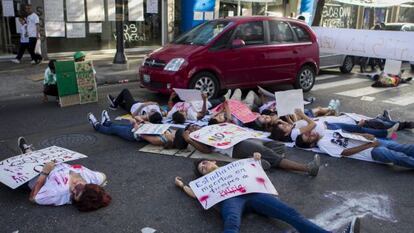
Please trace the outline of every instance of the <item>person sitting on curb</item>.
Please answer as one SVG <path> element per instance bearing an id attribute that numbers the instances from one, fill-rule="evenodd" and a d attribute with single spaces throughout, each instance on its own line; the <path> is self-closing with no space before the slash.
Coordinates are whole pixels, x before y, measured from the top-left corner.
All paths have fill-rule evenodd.
<path id="1" fill-rule="evenodd" d="M 58 100 L 58 89 L 57 85 L 56 76 L 55 64 L 56 60 L 55 59 L 51 59 L 48 64 L 48 69 L 47 67 L 44 74 L 43 89 L 43 102 L 48 102 L 48 95 L 51 96 L 55 96 Z"/>
<path id="2" fill-rule="evenodd" d="M 307 219 L 294 209 L 272 194 L 258 193 L 249 193 L 229 198 L 220 202 L 218 205 L 220 211 L 224 229 L 223 230 L 224 233 L 238 233 L 240 230 L 243 213 L 253 212 L 264 216 L 281 220 L 291 225 L 300 233 L 323 233 L 328 232 Z M 195 176 L 200 177 L 208 174 L 219 168 L 216 161 L 206 160 L 199 160 L 194 163 L 195 167 Z M 184 191 L 189 196 L 192 198 L 197 199 L 196 195 L 188 185 L 185 185 L 181 177 L 175 177 L 175 185 Z M 354 218 L 352 222 L 347 227 L 343 233 L 358 233 L 360 229 L 360 218 Z M 261 160 L 261 153 L 254 153 L 254 160 Z"/>
<path id="3" fill-rule="evenodd" d="M 174 92 L 172 92 L 169 99 L 168 103 L 168 107 L 169 111 L 168 110 L 167 118 L 172 119 L 172 121 L 176 124 L 183 124 L 187 121 L 194 121 L 201 120 L 207 113 L 207 101 L 208 95 L 204 93 L 200 95 L 202 95 L 203 102 L 201 111 L 199 113 L 196 109 L 191 103 L 185 102 L 180 102 L 174 103 L 174 99 L 176 99 L 178 95 Z"/>
<path id="4" fill-rule="evenodd" d="M 263 159 L 262 162 L 263 167 L 267 170 L 271 168 L 279 168 L 291 171 L 304 172 L 312 176 L 317 176 L 320 164 L 320 159 L 318 155 L 315 155 L 313 161 L 307 164 L 298 163 L 284 158 L 285 156 L 285 147 L 283 144 L 273 141 L 265 142 L 259 139 L 247 139 L 238 143 L 234 146 L 226 150 L 214 148 L 194 140 L 189 136 L 191 132 L 199 130 L 200 126 L 193 124 L 186 127 L 186 129 L 178 129 L 175 138 L 177 138 L 177 143 L 175 143 L 176 148 L 181 149 L 187 148 L 188 144 L 192 145 L 197 150 L 203 153 L 207 154 L 215 152 L 237 159 L 243 159 L 256 152 L 261 153 Z"/>
<path id="5" fill-rule="evenodd" d="M 156 124 L 162 123 L 163 116 L 164 114 L 161 110 L 159 104 L 155 102 L 139 102 L 134 99 L 132 95 L 128 89 L 123 89 L 120 93 L 116 98 L 109 94 L 107 96 L 108 101 L 110 105 L 109 106 L 110 109 L 115 110 L 119 106 L 125 110 L 131 113 L 132 117 L 138 116 L 144 120 Z"/>
<path id="6" fill-rule="evenodd" d="M 102 188 L 106 183 L 106 175 L 101 172 L 93 171 L 81 165 L 70 165 L 65 163 L 55 164 L 53 161 L 45 164 L 42 170 L 38 176 L 29 181 L 29 186 L 31 191 L 29 200 L 40 205 L 50 205 L 59 206 L 67 204 L 72 204 L 80 211 L 84 212 L 97 210 L 97 209 L 108 206 L 113 198 Z M 32 147 L 28 145 L 24 137 L 20 137 L 18 140 L 18 147 L 24 154 L 33 151 Z"/>

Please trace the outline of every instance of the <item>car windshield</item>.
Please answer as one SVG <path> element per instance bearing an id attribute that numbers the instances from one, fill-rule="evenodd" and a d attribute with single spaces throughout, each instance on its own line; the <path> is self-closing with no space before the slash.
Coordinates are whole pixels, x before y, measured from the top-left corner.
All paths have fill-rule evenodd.
<path id="1" fill-rule="evenodd" d="M 205 45 L 215 38 L 216 36 L 220 34 L 223 30 L 231 25 L 231 21 L 209 21 L 198 26 L 181 36 L 176 40 L 172 43 L 176 44 L 180 44 L 201 45 Z"/>

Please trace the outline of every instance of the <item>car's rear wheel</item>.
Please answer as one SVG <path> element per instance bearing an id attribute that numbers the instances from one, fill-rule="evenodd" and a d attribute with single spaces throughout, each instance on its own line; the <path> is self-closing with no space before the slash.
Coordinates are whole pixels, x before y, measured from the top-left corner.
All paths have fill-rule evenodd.
<path id="1" fill-rule="evenodd" d="M 298 73 L 296 79 L 294 86 L 297 89 L 301 89 L 305 92 L 307 92 L 311 90 L 315 82 L 315 75 L 316 77 L 315 70 L 310 66 L 306 65 L 301 68 Z"/>
<path id="2" fill-rule="evenodd" d="M 355 64 L 354 61 L 353 57 L 349 56 L 346 56 L 344 60 L 343 64 L 340 68 L 340 71 L 345 74 L 351 72 Z"/>
<path id="3" fill-rule="evenodd" d="M 209 98 L 216 98 L 219 92 L 219 85 L 217 79 L 214 74 L 213 74 L 209 72 L 201 72 L 196 74 L 190 83 L 189 88 L 191 89 L 195 89 L 203 91 L 201 92 L 205 92 L 208 94 Z"/>

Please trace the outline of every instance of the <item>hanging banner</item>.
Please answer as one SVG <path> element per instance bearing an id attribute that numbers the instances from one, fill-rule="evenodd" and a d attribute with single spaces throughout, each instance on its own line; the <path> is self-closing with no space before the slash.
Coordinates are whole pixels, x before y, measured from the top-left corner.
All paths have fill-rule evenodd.
<path id="1" fill-rule="evenodd" d="M 104 2 L 104 0 L 86 0 L 87 6 L 87 13 L 88 21 L 105 21 Z"/>
<path id="2" fill-rule="evenodd" d="M 128 11 L 129 21 L 144 21 L 144 4 L 143 0 L 128 0 Z"/>
<path id="3" fill-rule="evenodd" d="M 75 69 L 78 89 L 80 100 L 80 104 L 84 104 L 98 101 L 98 97 L 97 88 L 96 82 L 93 69 L 93 65 L 92 61 L 86 61 L 84 62 L 76 62 L 75 65 Z"/>
<path id="4" fill-rule="evenodd" d="M 86 37 L 85 24 L 86 23 L 66 23 L 67 38 L 84 38 Z"/>
<path id="5" fill-rule="evenodd" d="M 14 9 L 13 0 L 2 0 L 3 17 L 13 17 L 15 16 Z"/>
<path id="6" fill-rule="evenodd" d="M 65 37 L 65 22 L 50 22 L 50 21 L 45 23 L 45 33 L 46 37 Z"/>
<path id="7" fill-rule="evenodd" d="M 66 7 L 67 21 L 74 22 L 80 22 L 85 21 L 85 9 L 84 0 L 66 0 Z"/>
<path id="8" fill-rule="evenodd" d="M 210 173 L 190 182 L 189 185 L 204 209 L 208 209 L 218 203 L 230 198 L 251 193 L 262 193 L 278 195 L 277 191 L 263 169 L 259 161 L 249 158 L 251 159 L 244 159 L 233 162 L 225 166 L 219 168 Z"/>
<path id="9" fill-rule="evenodd" d="M 64 11 L 63 0 L 44 0 L 44 9 L 45 19 L 46 23 L 51 21 L 54 22 L 64 22 Z"/>
<path id="10" fill-rule="evenodd" d="M 414 46 L 412 46 L 412 38 L 414 38 L 414 32 L 392 31 L 368 30 L 347 29 L 312 27 L 313 31 L 317 34 L 320 52 L 325 53 L 333 53 L 350 55 L 368 57 L 388 59 L 407 61 L 414 61 Z"/>

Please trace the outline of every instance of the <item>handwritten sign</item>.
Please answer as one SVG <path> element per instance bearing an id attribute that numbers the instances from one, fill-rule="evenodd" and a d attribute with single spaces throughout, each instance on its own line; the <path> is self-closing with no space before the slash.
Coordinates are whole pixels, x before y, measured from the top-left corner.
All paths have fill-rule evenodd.
<path id="1" fill-rule="evenodd" d="M 84 104 L 98 101 L 98 97 L 96 81 L 93 72 L 93 66 L 92 61 L 87 61 L 83 62 L 76 62 L 75 65 L 76 74 L 78 89 L 80 100 L 80 104 Z"/>
<path id="2" fill-rule="evenodd" d="M 276 104 L 277 102 L 276 108 L 279 116 L 284 116 L 295 113 L 295 109 L 301 109 L 303 112 L 304 110 L 303 91 L 299 89 L 297 90 L 291 90 L 285 91 L 275 92 Z"/>
<path id="3" fill-rule="evenodd" d="M 390 59 L 408 61 L 414 61 L 414 46 L 412 46 L 412 39 L 414 36 L 414 32 L 396 31 L 365 30 L 349 29 L 327 28 L 319 27 L 312 27 L 313 30 L 317 35 L 319 43 L 320 52 L 327 53 L 335 53 L 358 56 Z"/>
<path id="4" fill-rule="evenodd" d="M 144 21 L 144 4 L 143 0 L 128 0 L 128 10 L 129 14 L 128 15 L 129 21 Z"/>
<path id="5" fill-rule="evenodd" d="M 261 166 L 260 162 L 251 158 L 236 161 L 217 169 L 212 172 L 189 183 L 189 185 L 204 209 L 208 209 L 218 203 L 227 199 L 237 196 L 252 193 L 266 193 L 276 195 L 278 194 L 275 188 L 269 179 Z"/>
<path id="6" fill-rule="evenodd" d="M 88 157 L 80 153 L 56 146 L 52 146 L 47 148 L 16 156 L 7 159 L 0 162 L 0 181 L 11 188 L 14 189 L 33 179 L 37 175 L 41 172 L 44 164 L 54 160 L 58 163 L 75 160 Z"/>
<path id="7" fill-rule="evenodd" d="M 146 3 L 147 13 L 158 14 L 158 0 L 147 0 Z"/>
<path id="8" fill-rule="evenodd" d="M 170 125 L 168 124 L 142 124 L 137 130 L 133 129 L 133 131 L 135 134 L 142 135 L 146 135 L 144 134 L 151 135 L 160 135 L 162 134 L 169 129 Z"/>
<path id="9" fill-rule="evenodd" d="M 84 38 L 86 37 L 85 24 L 86 23 L 66 23 L 67 38 Z"/>
<path id="10" fill-rule="evenodd" d="M 258 114 L 252 112 L 245 104 L 240 101 L 236 100 L 227 100 L 232 115 L 242 122 L 243 123 L 248 123 L 254 121 L 258 116 Z M 215 108 L 211 112 L 215 113 L 219 112 L 223 110 L 224 106 L 222 103 Z"/>
<path id="11" fill-rule="evenodd" d="M 184 102 L 198 101 L 202 101 L 201 91 L 200 90 L 192 89 L 186 89 L 174 88 L 174 90 L 181 100 L 186 101 Z"/>
<path id="12" fill-rule="evenodd" d="M 401 69 L 402 61 L 398 61 L 390 59 L 387 59 L 385 63 L 384 69 L 384 73 L 394 75 L 400 75 L 401 71 Z"/>
<path id="13" fill-rule="evenodd" d="M 65 23 L 63 22 L 54 22 L 46 21 L 45 24 L 45 32 L 47 37 L 65 37 Z"/>
<path id="14" fill-rule="evenodd" d="M 263 138 L 267 137 L 267 134 L 263 132 L 250 130 L 230 123 L 219 124 L 206 126 L 198 130 L 191 133 L 190 136 L 193 139 L 204 144 L 220 149 L 227 149 L 231 147 L 244 140 L 251 138 Z"/>

